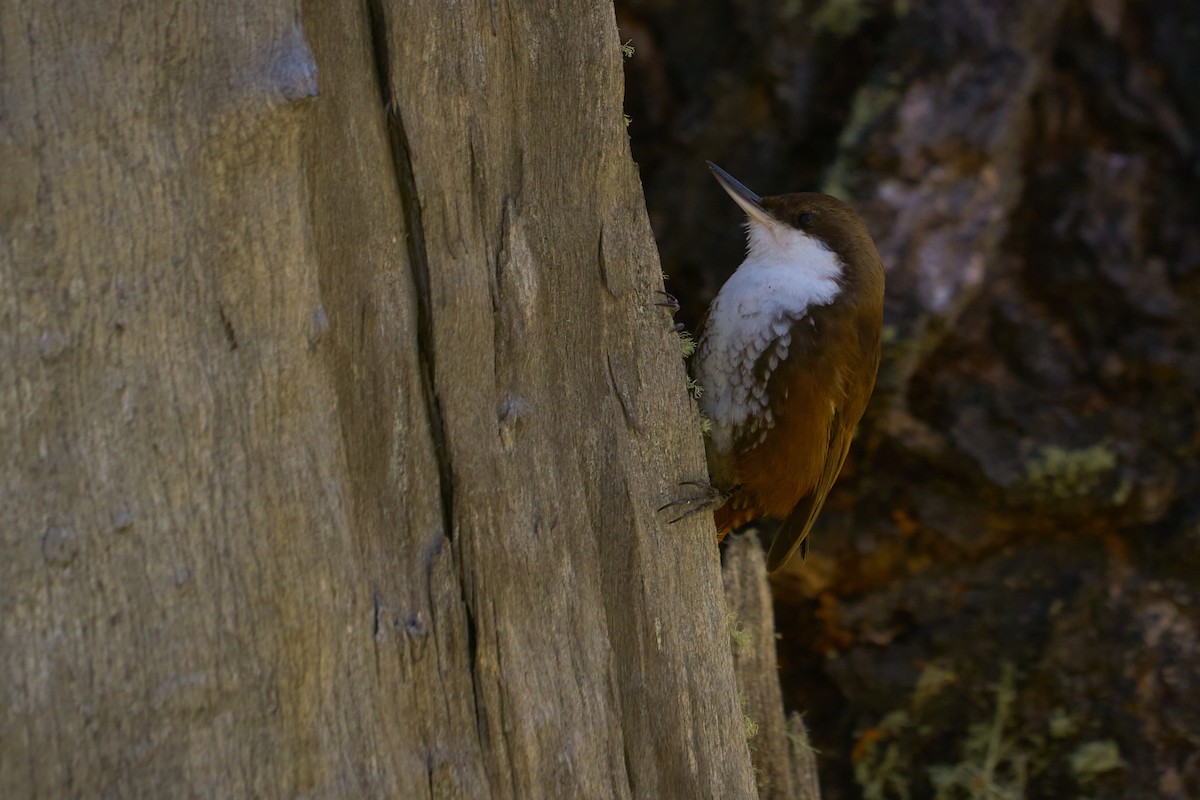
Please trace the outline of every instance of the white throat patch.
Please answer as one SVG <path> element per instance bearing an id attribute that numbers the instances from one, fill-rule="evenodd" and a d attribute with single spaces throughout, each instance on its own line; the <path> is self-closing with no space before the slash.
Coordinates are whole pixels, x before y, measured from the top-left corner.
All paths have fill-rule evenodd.
<path id="1" fill-rule="evenodd" d="M 819 240 L 785 225 L 765 225 L 753 220 L 748 223 L 748 256 L 714 298 L 697 354 L 695 376 L 702 389 L 701 406 L 712 423 L 712 441 L 719 452 L 730 452 L 735 439 L 751 436 L 752 441 L 761 441 L 774 422 L 767 393 L 767 383 L 777 365 L 788 357 L 792 326 L 804 318 L 811 307 L 830 304 L 838 295 L 843 268 L 841 260 Z M 765 355 L 765 370 L 756 375 L 755 370 Z"/>

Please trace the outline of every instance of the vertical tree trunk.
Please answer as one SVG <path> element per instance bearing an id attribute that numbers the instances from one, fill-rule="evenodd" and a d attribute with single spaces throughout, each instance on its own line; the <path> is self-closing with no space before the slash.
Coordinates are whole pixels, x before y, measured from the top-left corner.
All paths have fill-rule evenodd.
<path id="1" fill-rule="evenodd" d="M 672 484 L 705 474 L 675 335 L 654 301 L 662 279 L 623 125 L 621 60 L 611 8 L 587 3 L 259 3 L 140 4 L 137 11 L 24 0 L 0 8 L 0 435 L 7 451 L 0 475 L 0 664 L 0 796 L 527 797 L 749 797 L 755 791 L 733 676 L 713 530 L 705 520 L 664 528 L 653 514 Z"/>
<path id="2" fill-rule="evenodd" d="M 761 545 L 755 535 L 744 535 L 731 539 L 726 550 L 723 570 L 724 588 L 733 630 L 735 669 L 755 773 L 759 800 L 820 800 L 815 751 L 809 741 L 807 729 L 801 716 L 795 712 L 786 719 L 779 680 L 772 595 Z"/>

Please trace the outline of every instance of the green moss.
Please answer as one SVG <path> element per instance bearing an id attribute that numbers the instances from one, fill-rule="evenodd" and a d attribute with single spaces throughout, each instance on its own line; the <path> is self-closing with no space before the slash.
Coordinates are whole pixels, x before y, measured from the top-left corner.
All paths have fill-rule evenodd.
<path id="1" fill-rule="evenodd" d="M 678 335 L 680 339 L 683 358 L 687 359 L 691 357 L 695 351 L 696 347 L 696 343 L 691 333 L 684 331 L 680 331 Z"/>
<path id="2" fill-rule="evenodd" d="M 679 330 L 677 334 L 680 344 L 681 355 L 685 362 L 694 354 L 697 346 L 694 336 L 690 332 Z M 690 376 L 685 376 L 685 387 L 694 400 L 699 400 L 703 394 L 703 387 Z M 703 413 L 698 411 L 699 419 L 699 424 L 702 434 L 707 435 L 712 431 L 712 422 Z"/>
<path id="3" fill-rule="evenodd" d="M 759 731 L 759 725 L 749 715 L 745 713 L 745 707 L 747 703 L 747 699 L 745 693 L 740 691 L 738 695 L 738 700 L 743 716 L 743 733 L 746 740 L 748 741 L 756 737 Z"/>
<path id="4" fill-rule="evenodd" d="M 1099 775 L 1104 773 L 1123 768 L 1126 764 L 1121 757 L 1117 743 L 1111 740 L 1085 742 L 1079 746 L 1071 755 L 1069 760 L 1072 771 L 1081 783 L 1089 782 Z"/>
<path id="5" fill-rule="evenodd" d="M 804 4 L 803 0 L 783 0 L 779 7 L 779 14 L 782 19 L 792 19 L 801 15 L 804 11 Z"/>
<path id="6" fill-rule="evenodd" d="M 803 717 L 794 711 L 785 722 L 785 736 L 795 752 L 808 752 L 819 755 L 819 750 L 812 746 L 807 730 L 803 722 Z"/>
<path id="7" fill-rule="evenodd" d="M 927 769 L 937 800 L 1023 800 L 1030 756 L 1011 727 L 1013 709 L 1017 696 L 1012 664 L 1005 664 L 996 691 L 994 708 L 990 718 L 970 725 L 963 740 L 957 763 L 937 765 Z M 864 736 L 856 757 L 855 777 L 866 800 L 883 800 L 887 798 L 909 798 L 912 794 L 911 762 L 904 748 L 910 739 L 918 739 L 926 732 L 922 723 L 905 709 L 892 711 L 868 736 Z M 918 709 L 923 699 L 930 697 L 960 678 L 950 664 L 933 664 L 924 671 L 914 692 L 912 708 Z"/>
<path id="8" fill-rule="evenodd" d="M 625 41 L 621 46 L 622 56 L 627 59 L 632 57 L 635 53 L 635 49 L 632 42 L 632 39 Z"/>
<path id="9" fill-rule="evenodd" d="M 893 798 L 908 800 L 911 796 L 905 760 L 901 756 L 899 743 L 912 725 L 912 720 L 905 710 L 898 710 L 888 713 L 875 729 L 871 737 L 856 756 L 854 772 L 855 778 L 861 789 L 864 800 L 886 800 Z"/>
<path id="10" fill-rule="evenodd" d="M 746 630 L 742 621 L 736 613 L 731 611 L 727 615 L 727 624 L 731 645 L 735 652 L 743 652 L 752 644 L 752 637 L 749 631 Z"/>
<path id="11" fill-rule="evenodd" d="M 1062 707 L 1054 709 L 1044 727 L 1031 726 L 1031 721 L 1020 714 L 1021 706 L 1012 663 L 1003 663 L 991 710 L 968 724 L 956 748 L 950 750 L 944 762 L 926 769 L 932 792 L 928 790 L 917 771 L 922 768 L 916 754 L 926 753 L 935 736 L 939 752 L 945 752 L 944 739 L 952 732 L 932 723 L 939 711 L 933 706 L 923 706 L 921 700 L 938 694 L 938 687 L 967 685 L 975 680 L 951 662 L 934 663 L 925 668 L 906 707 L 889 712 L 877 725 L 862 732 L 852 754 L 855 776 L 864 799 L 931 797 L 935 800 L 1024 800 L 1032 776 L 1073 776 L 1085 797 L 1089 787 L 1106 774 L 1128 767 L 1114 740 L 1071 741 L 1089 726 L 1086 720 L 1077 718 Z"/>
<path id="12" fill-rule="evenodd" d="M 759 731 L 759 726 L 754 720 L 747 715 L 743 715 L 744 733 L 746 740 L 748 741 L 756 737 Z"/>
<path id="13" fill-rule="evenodd" d="M 812 23 L 816 29 L 827 32 L 838 38 L 848 38 L 859 32 L 864 22 L 877 14 L 887 13 L 889 3 L 877 0 L 825 0 L 812 15 Z M 800 0 L 785 0 L 781 7 L 781 16 L 788 18 L 798 17 L 803 12 L 804 3 Z M 890 11 L 897 18 L 907 15 L 911 9 L 911 0 L 892 0 Z"/>
<path id="14" fill-rule="evenodd" d="M 870 83 L 862 87 L 855 93 L 849 117 L 839 136 L 838 145 L 839 157 L 826 175 L 821 188 L 823 192 L 850 202 L 855 196 L 853 188 L 857 181 L 852 165 L 854 157 L 846 157 L 865 141 L 872 129 L 898 105 L 902 97 L 902 85 L 898 76 L 887 81 Z"/>
<path id="15" fill-rule="evenodd" d="M 889 83 L 871 83 L 864 86 L 855 94 L 849 118 L 839 137 L 839 149 L 846 149 L 859 143 L 871 127 L 892 110 L 899 102 L 902 96 L 900 86 Z"/>
<path id="16" fill-rule="evenodd" d="M 1059 739 L 1068 738 L 1074 735 L 1078 730 L 1078 722 L 1067 713 L 1062 707 L 1055 709 L 1048 722 L 1049 728 L 1049 733 L 1052 738 Z"/>
<path id="17" fill-rule="evenodd" d="M 816 12 L 813 18 L 813 26 L 840 38 L 847 38 L 853 35 L 872 14 L 870 3 L 865 0 L 826 0 Z"/>
<path id="18" fill-rule="evenodd" d="M 963 745 L 961 762 L 953 765 L 938 765 L 929 769 L 929 776 L 935 788 L 937 800 L 956 800 L 961 797 L 970 800 L 1024 800 L 1029 754 L 1018 746 L 1016 739 L 1006 734 L 1016 696 L 1013 665 L 1007 662 L 1002 669 L 1001 680 L 997 686 L 995 708 L 991 720 L 970 725 Z"/>
<path id="19" fill-rule="evenodd" d="M 1096 490 L 1115 468 L 1117 463 L 1115 454 L 1104 445 L 1098 444 L 1088 448 L 1070 449 L 1051 445 L 1042 447 L 1037 456 L 1025 464 L 1026 481 L 1037 494 L 1046 499 L 1068 500 L 1089 495 Z"/>
<path id="20" fill-rule="evenodd" d="M 912 702 L 914 708 L 919 708 L 939 694 L 945 689 L 958 681 L 958 676 L 949 664 L 941 660 L 935 660 L 927 664 L 918 679 Z"/>

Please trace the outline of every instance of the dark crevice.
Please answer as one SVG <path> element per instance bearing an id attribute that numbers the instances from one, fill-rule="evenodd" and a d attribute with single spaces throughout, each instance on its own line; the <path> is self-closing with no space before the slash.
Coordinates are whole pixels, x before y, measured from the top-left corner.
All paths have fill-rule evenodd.
<path id="1" fill-rule="evenodd" d="M 486 704 L 480 679 L 479 665 L 477 660 L 478 636 L 476 618 L 471 604 L 467 599 L 464 592 L 464 605 L 467 633 L 467 641 L 468 657 L 470 666 L 469 673 L 471 680 L 476 722 L 476 732 L 481 752 L 485 754 L 489 752 L 488 739 L 488 727 L 486 715 Z M 501 726 L 503 723 L 503 705 L 501 705 Z"/>
<path id="2" fill-rule="evenodd" d="M 417 346 L 423 396 L 429 420 L 438 467 L 443 529 L 446 539 L 454 541 L 453 511 L 454 507 L 453 476 L 444 415 L 436 385 L 436 360 L 433 343 L 432 302 L 428 253 L 425 242 L 421 211 L 407 134 L 390 78 L 387 26 L 382 0 L 366 0 L 376 72 L 397 191 L 401 203 L 407 234 L 406 241 L 409 261 L 417 296 Z M 481 753 L 487 753 L 485 701 L 479 675 L 477 621 L 472 601 L 464 581 L 459 586 L 462 596 L 467 638 L 467 653 Z M 427 572 L 430 609 L 436 609 L 432 594 L 432 575 Z"/>
<path id="3" fill-rule="evenodd" d="M 631 400 L 622 388 L 616 377 L 611 354 L 606 354 L 606 361 L 610 388 L 618 401 L 624 418 L 628 428 L 633 432 L 640 435 L 642 432 L 640 423 L 631 405 Z"/>
<path id="4" fill-rule="evenodd" d="M 378 588 L 372 594 L 373 617 L 372 622 L 372 640 L 375 663 L 376 674 L 380 674 L 380 662 L 379 641 L 381 609 L 381 602 Z"/>
<path id="5" fill-rule="evenodd" d="M 432 304 L 427 247 L 425 243 L 421 212 L 407 135 L 390 80 L 387 25 L 381 0 L 366 0 L 377 79 L 385 115 L 385 122 L 397 188 L 402 207 L 407 233 L 406 242 L 413 280 L 417 290 L 417 333 L 418 355 L 424 399 L 429 417 L 439 472 L 439 484 L 445 535 L 453 541 L 453 478 L 443 412 L 436 388 L 436 367 L 433 343 Z"/>
<path id="6" fill-rule="evenodd" d="M 597 238 L 597 254 L 596 261 L 599 272 L 599 281 L 610 293 L 615 295 L 609 283 L 608 278 L 607 265 L 604 252 L 605 234 L 605 229 L 604 224 L 602 221 Z"/>
<path id="7" fill-rule="evenodd" d="M 511 260 L 510 237 L 510 229 L 513 211 L 511 197 L 506 195 L 503 200 L 499 240 L 494 249 L 496 256 L 489 282 L 489 287 L 495 327 L 494 341 L 498 343 L 501 339 L 501 294 L 503 282 L 503 272 Z"/>
<path id="8" fill-rule="evenodd" d="M 637 785 L 633 768 L 633 761 L 630 754 L 628 741 L 624 741 L 622 748 L 622 752 L 624 761 L 624 769 L 626 782 L 629 792 L 629 797 L 638 797 Z"/>
<path id="9" fill-rule="evenodd" d="M 231 321 L 227 316 L 222 305 L 218 305 L 218 312 L 229 347 L 231 351 L 236 350 L 238 346 L 237 336 Z"/>
<path id="10" fill-rule="evenodd" d="M 520 797 L 515 776 L 517 762 L 513 749 L 513 736 L 502 736 L 505 749 L 505 754 L 508 760 L 508 774 L 510 785 L 510 797 Z M 504 687 L 502 685 L 497 687 L 501 731 L 504 731 L 504 721 L 509 715 L 505 704 Z M 495 644 L 495 655 L 497 670 L 501 676 L 505 673 L 498 635 Z M 500 630 L 494 604 L 491 606 L 493 630 L 498 632 Z"/>
<path id="11" fill-rule="evenodd" d="M 372 636 L 378 637 L 380 629 L 380 615 L 381 609 L 378 589 L 373 594 L 372 600 L 373 606 Z"/>
<path id="12" fill-rule="evenodd" d="M 472 698 L 476 721 L 476 730 L 481 754 L 489 751 L 487 737 L 487 721 L 485 715 L 485 700 L 481 683 L 477 653 L 478 649 L 478 637 L 477 622 L 473 604 L 464 587 L 462 593 L 466 638 L 467 660 L 469 667 L 467 672 L 471 680 Z M 430 610 L 437 608 L 434 598 L 432 585 L 433 580 L 431 571 L 426 570 L 426 597 Z M 439 664 L 441 664 L 440 642 L 435 635 L 434 640 L 439 648 Z"/>
<path id="13" fill-rule="evenodd" d="M 468 660 L 472 666 L 471 672 L 472 674 L 478 708 L 481 704 L 483 699 L 479 695 L 477 681 L 474 676 L 476 671 L 475 666 L 477 662 L 477 650 L 478 644 L 476 619 L 469 603 L 463 603 L 466 610 L 465 616 L 466 626 Z"/>

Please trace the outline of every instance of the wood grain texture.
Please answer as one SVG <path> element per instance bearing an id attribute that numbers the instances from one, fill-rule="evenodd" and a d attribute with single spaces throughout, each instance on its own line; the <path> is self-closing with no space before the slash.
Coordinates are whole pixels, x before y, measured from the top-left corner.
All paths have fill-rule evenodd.
<path id="1" fill-rule="evenodd" d="M 804 722 L 798 713 L 785 718 L 778 674 L 773 606 L 764 553 L 756 536 L 752 534 L 733 537 L 726 548 L 723 579 L 732 633 L 735 668 L 760 800 L 819 800 L 820 794 L 815 757 Z"/>
<path id="2" fill-rule="evenodd" d="M 121 13 L 84 3 L 6 3 L 1 11 L 0 268 L 0 547 L 0 797 L 753 797 L 754 785 L 735 689 L 713 528 L 700 518 L 667 529 L 653 514 L 676 482 L 703 477 L 702 445 L 686 392 L 678 342 L 654 297 L 662 279 L 622 118 L 622 62 L 611 7 L 583 4 L 311 2 L 152 4 Z"/>

